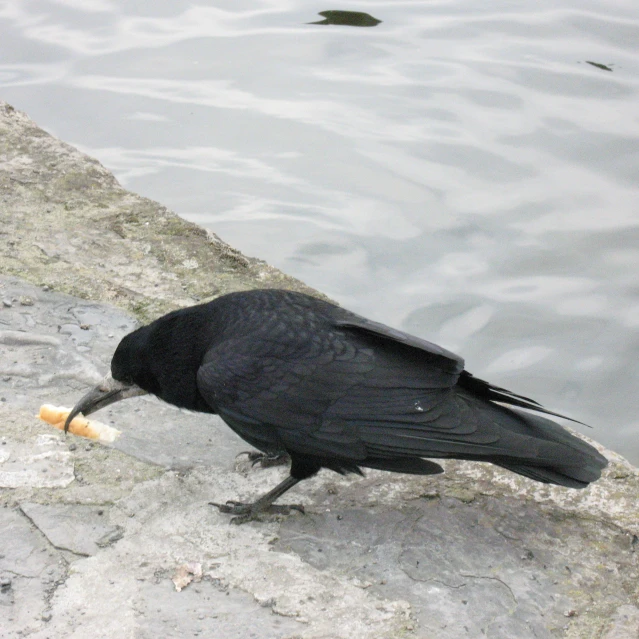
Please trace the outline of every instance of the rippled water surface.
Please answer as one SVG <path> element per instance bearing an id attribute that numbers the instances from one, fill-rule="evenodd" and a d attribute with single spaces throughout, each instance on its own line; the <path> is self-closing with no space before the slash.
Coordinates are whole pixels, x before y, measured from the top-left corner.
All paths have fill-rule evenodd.
<path id="1" fill-rule="evenodd" d="M 185 217 L 207 226 L 245 253 L 261 257 L 332 296 L 348 308 L 424 336 L 465 356 L 469 370 L 593 425 L 590 435 L 639 463 L 639 48 L 639 5 L 636 0 L 540 2 L 450 0 L 355 2 L 336 7 L 298 0 L 225 0 L 220 2 L 73 0 L 0 0 L 0 97 L 27 113 L 43 127 L 101 160 L 128 188 L 160 201 Z M 373 27 L 307 24 L 322 19 L 317 12 L 335 8 L 368 13 L 382 22 Z"/>

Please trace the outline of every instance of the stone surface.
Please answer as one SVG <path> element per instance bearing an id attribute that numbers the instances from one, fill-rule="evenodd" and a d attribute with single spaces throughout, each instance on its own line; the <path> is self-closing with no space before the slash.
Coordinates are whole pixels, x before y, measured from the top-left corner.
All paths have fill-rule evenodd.
<path id="1" fill-rule="evenodd" d="M 238 453 L 247 448 L 218 418 L 179 411 L 150 398 L 134 398 L 103 410 L 96 416 L 124 431 L 113 448 L 66 436 L 34 418 L 42 402 L 71 405 L 105 373 L 118 340 L 141 320 L 214 293 L 263 285 L 299 285 L 260 262 L 249 260 L 149 201 L 124 191 L 100 165 L 41 131 L 26 117 L 0 104 L 0 381 L 0 636 L 47 638 L 243 637 L 336 639 L 453 637 L 615 639 L 639 636 L 639 472 L 614 452 L 603 451 L 612 461 L 602 480 L 582 492 L 541 485 L 488 465 L 446 461 L 444 476 L 416 477 L 372 471 L 363 479 L 324 473 L 295 487 L 290 496 L 306 505 L 307 513 L 235 526 L 207 502 L 256 496 L 283 478 L 286 468 L 254 468 Z M 185 562 L 202 566 L 203 577 L 177 592 L 171 579 Z M 187 259 L 206 266 L 194 271 Z"/>
<path id="2" fill-rule="evenodd" d="M 74 480 L 74 473 L 72 456 L 57 436 L 43 433 L 25 442 L 8 440 L 4 436 L 0 442 L 0 488 L 37 487 L 66 487 Z"/>
<path id="3" fill-rule="evenodd" d="M 602 635 L 602 639 L 635 639 L 638 635 L 637 630 L 639 627 L 639 609 L 631 605 L 621 605 L 612 616 L 610 623 L 604 635 Z"/>
<path id="4" fill-rule="evenodd" d="M 121 537 L 122 531 L 120 527 L 107 524 L 108 513 L 103 506 L 92 506 L 76 504 L 42 504 L 26 502 L 21 502 L 20 509 L 28 518 L 46 537 L 51 544 L 58 550 L 64 550 L 79 556 L 90 556 L 96 554 L 100 547 L 105 547 L 116 541 Z"/>
<path id="5" fill-rule="evenodd" d="M 30 523 L 28 519 L 15 508 L 3 507 L 0 511 L 0 636 L 10 638 L 28 634 L 43 625 L 42 617 L 47 615 L 50 608 L 50 601 L 56 591 L 67 579 L 67 563 L 61 553 L 52 547 L 38 529 Z"/>

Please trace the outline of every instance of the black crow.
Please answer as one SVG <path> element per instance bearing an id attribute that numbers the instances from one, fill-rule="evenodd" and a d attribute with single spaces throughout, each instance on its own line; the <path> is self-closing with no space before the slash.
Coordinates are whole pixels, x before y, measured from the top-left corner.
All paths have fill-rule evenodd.
<path id="1" fill-rule="evenodd" d="M 489 462 L 537 481 L 580 489 L 599 478 L 608 461 L 593 447 L 549 419 L 519 409 L 558 416 L 532 400 L 482 381 L 465 371 L 462 358 L 430 342 L 370 320 L 325 301 L 296 292 L 268 289 L 227 294 L 207 303 L 174 311 L 123 337 L 111 361 L 111 374 L 76 404 L 64 428 L 79 413 L 86 415 L 118 400 L 148 392 L 178 407 L 218 415 L 241 437 L 268 456 L 288 454 L 291 460 L 290 476 L 251 505 L 231 501 L 217 507 L 235 515 L 238 523 L 252 519 L 261 512 L 286 512 L 289 507 L 272 505 L 288 488 L 326 468 L 343 474 L 369 468 L 420 475 L 442 473 L 441 465 L 424 458 L 452 458 Z"/>

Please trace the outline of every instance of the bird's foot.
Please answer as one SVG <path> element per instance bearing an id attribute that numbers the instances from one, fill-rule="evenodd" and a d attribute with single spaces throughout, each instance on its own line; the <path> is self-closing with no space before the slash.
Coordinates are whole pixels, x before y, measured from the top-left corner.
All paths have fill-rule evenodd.
<path id="1" fill-rule="evenodd" d="M 258 519 L 259 515 L 264 514 L 272 514 L 289 515 L 291 511 L 295 510 L 303 514 L 305 513 L 304 506 L 300 504 L 284 505 L 278 505 L 272 504 L 264 506 L 258 503 L 245 503 L 234 501 L 228 501 L 224 504 L 221 504 L 213 502 L 209 502 L 209 504 L 218 508 L 221 513 L 225 513 L 237 515 L 231 519 L 230 523 L 238 525 Z"/>
<path id="2" fill-rule="evenodd" d="M 238 455 L 246 455 L 252 466 L 259 464 L 263 468 L 287 464 L 291 461 L 289 455 L 285 453 L 266 453 L 255 451 L 243 451 Z"/>

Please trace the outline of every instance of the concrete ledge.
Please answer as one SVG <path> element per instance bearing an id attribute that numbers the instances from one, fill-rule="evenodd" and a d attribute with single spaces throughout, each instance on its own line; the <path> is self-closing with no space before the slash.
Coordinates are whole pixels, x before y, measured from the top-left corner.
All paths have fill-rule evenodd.
<path id="1" fill-rule="evenodd" d="M 232 291 L 258 287 L 279 287 L 319 294 L 262 261 L 246 257 L 213 234 L 180 218 L 159 204 L 123 189 L 111 173 L 95 160 L 49 135 L 22 113 L 0 100 L 0 272 L 19 276 L 25 280 L 85 299 L 110 302 L 146 320 L 182 306 Z"/>

